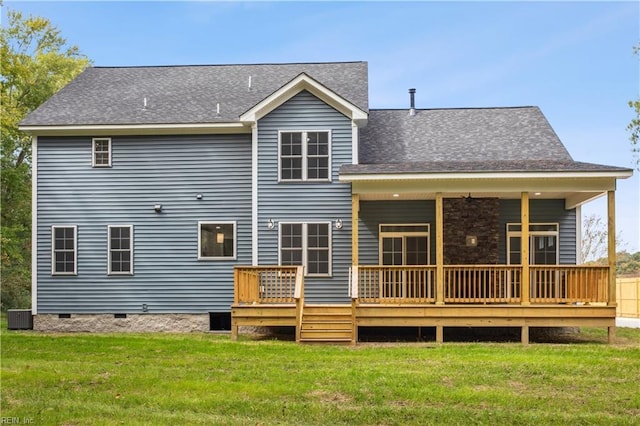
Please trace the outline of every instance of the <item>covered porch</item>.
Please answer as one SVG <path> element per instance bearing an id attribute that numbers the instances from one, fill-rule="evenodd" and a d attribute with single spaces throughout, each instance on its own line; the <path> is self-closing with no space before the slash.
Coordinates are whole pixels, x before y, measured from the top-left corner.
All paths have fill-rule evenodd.
<path id="1" fill-rule="evenodd" d="M 545 172 L 515 173 L 436 173 L 409 175 L 362 174 L 362 168 L 355 173 L 341 173 L 341 180 L 351 183 L 352 194 L 351 226 L 345 229 L 351 232 L 352 264 L 344 288 L 351 303 L 317 305 L 305 303 L 303 267 L 268 266 L 236 267 L 235 294 L 232 310 L 232 333 L 235 338 L 239 326 L 295 326 L 297 341 L 332 341 L 357 343 L 359 327 L 435 327 L 436 341 L 443 342 L 443 327 L 520 327 L 522 343 L 529 343 L 529 327 L 575 327 L 584 326 L 607 327 L 610 341 L 615 337 L 615 179 L 621 177 L 611 172 L 595 173 L 570 172 L 549 174 Z M 534 253 L 535 234 L 552 235 L 539 221 L 531 222 L 531 200 L 553 200 L 574 214 L 574 256 L 571 262 L 561 262 L 557 247 L 554 255 Z M 579 240 L 579 205 L 601 196 L 607 196 L 608 244 L 608 266 L 580 266 L 577 244 Z M 483 231 L 493 242 L 501 246 L 502 254 L 485 255 L 493 250 L 483 246 L 482 236 L 456 229 L 456 237 L 447 232 L 461 221 L 454 209 L 463 210 L 469 224 L 482 219 L 477 207 L 467 200 L 488 200 L 488 204 L 502 202 L 518 205 L 518 215 L 499 236 L 495 226 Z M 362 242 L 360 236 L 365 232 L 372 234 L 361 214 L 362 206 L 369 202 L 382 203 L 374 205 L 396 206 L 400 200 L 425 200 L 434 205 L 425 229 L 407 229 L 417 224 L 391 219 L 387 225 L 376 222 L 378 235 Z M 392 244 L 396 235 L 427 235 L 426 244 L 415 243 L 410 255 L 406 248 L 396 250 L 382 238 L 388 233 Z M 452 249 L 452 240 L 463 238 L 462 249 L 476 257 L 465 257 Z M 408 241 L 395 238 L 400 246 Z M 374 252 L 378 262 L 365 262 L 374 258 Z"/>

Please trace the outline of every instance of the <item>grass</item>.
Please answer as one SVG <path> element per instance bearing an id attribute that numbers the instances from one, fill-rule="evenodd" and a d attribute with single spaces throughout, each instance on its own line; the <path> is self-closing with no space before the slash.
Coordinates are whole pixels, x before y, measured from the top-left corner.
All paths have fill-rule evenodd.
<path id="1" fill-rule="evenodd" d="M 36 424 L 91 425 L 110 424 L 171 424 L 176 423 L 250 425 L 398 424 L 640 424 L 640 330 L 618 329 L 616 345 L 607 345 L 605 330 L 585 329 L 569 344 L 534 344 L 525 347 L 517 343 L 425 343 L 363 344 L 356 346 L 312 346 L 273 340 L 256 341 L 245 337 L 234 343 L 226 336 L 207 334 L 47 334 L 2 329 L 2 416 L 31 420 Z"/>

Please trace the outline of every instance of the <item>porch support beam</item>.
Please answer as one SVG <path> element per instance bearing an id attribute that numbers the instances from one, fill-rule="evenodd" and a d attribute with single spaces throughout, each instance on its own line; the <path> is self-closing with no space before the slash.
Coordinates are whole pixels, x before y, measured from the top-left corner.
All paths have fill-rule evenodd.
<path id="1" fill-rule="evenodd" d="M 359 194 L 352 194 L 352 265 L 358 265 L 359 251 L 358 252 L 359 236 Z"/>
<path id="2" fill-rule="evenodd" d="M 615 191 L 610 189 L 607 193 L 608 204 L 607 202 L 608 232 L 608 260 L 609 272 L 608 301 L 607 305 L 613 307 L 617 306 L 616 299 L 616 247 L 615 234 L 616 230 L 615 221 Z M 608 342 L 612 345 L 615 341 L 616 328 L 614 321 L 614 325 L 608 327 Z"/>
<path id="3" fill-rule="evenodd" d="M 443 221 L 443 197 L 441 192 L 437 192 L 435 197 L 436 221 L 436 305 L 444 305 L 444 270 L 443 266 L 444 260 L 444 248 L 443 227 L 444 229 Z"/>
<path id="4" fill-rule="evenodd" d="M 529 192 L 521 192 L 521 262 L 522 266 L 521 289 L 521 305 L 530 305 L 530 294 L 529 249 L 530 245 L 529 238 Z"/>
<path id="5" fill-rule="evenodd" d="M 616 230 L 615 221 L 615 191 L 607 191 L 608 203 L 608 261 L 609 271 L 608 306 L 616 306 L 616 247 L 615 234 Z"/>

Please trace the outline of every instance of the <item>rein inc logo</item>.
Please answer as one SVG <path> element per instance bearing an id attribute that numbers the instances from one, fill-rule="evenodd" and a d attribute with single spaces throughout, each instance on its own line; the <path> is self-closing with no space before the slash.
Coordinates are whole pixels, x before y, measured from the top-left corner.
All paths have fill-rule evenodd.
<path id="1" fill-rule="evenodd" d="M 31 417 L 0 417 L 0 424 L 34 424 L 34 419 Z"/>

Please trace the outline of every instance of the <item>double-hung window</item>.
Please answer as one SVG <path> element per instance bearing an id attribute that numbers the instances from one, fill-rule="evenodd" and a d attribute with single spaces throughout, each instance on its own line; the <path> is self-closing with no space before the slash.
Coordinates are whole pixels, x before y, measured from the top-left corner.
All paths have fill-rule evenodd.
<path id="1" fill-rule="evenodd" d="M 92 138 L 92 167 L 111 167 L 111 138 Z"/>
<path id="2" fill-rule="evenodd" d="M 73 226 L 52 226 L 52 275 L 77 275 L 77 228 L 74 224 Z"/>
<path id="3" fill-rule="evenodd" d="M 279 134 L 279 181 L 331 181 L 330 176 L 331 164 L 330 159 L 331 135 L 329 131 L 281 131 Z"/>
<path id="4" fill-rule="evenodd" d="M 133 225 L 108 225 L 108 271 L 109 275 L 133 275 Z"/>
<path id="5" fill-rule="evenodd" d="M 330 232 L 331 226 L 330 222 L 322 223 L 284 223 L 280 222 L 280 265 L 304 265 L 306 276 L 327 276 L 331 275 L 331 237 Z"/>

